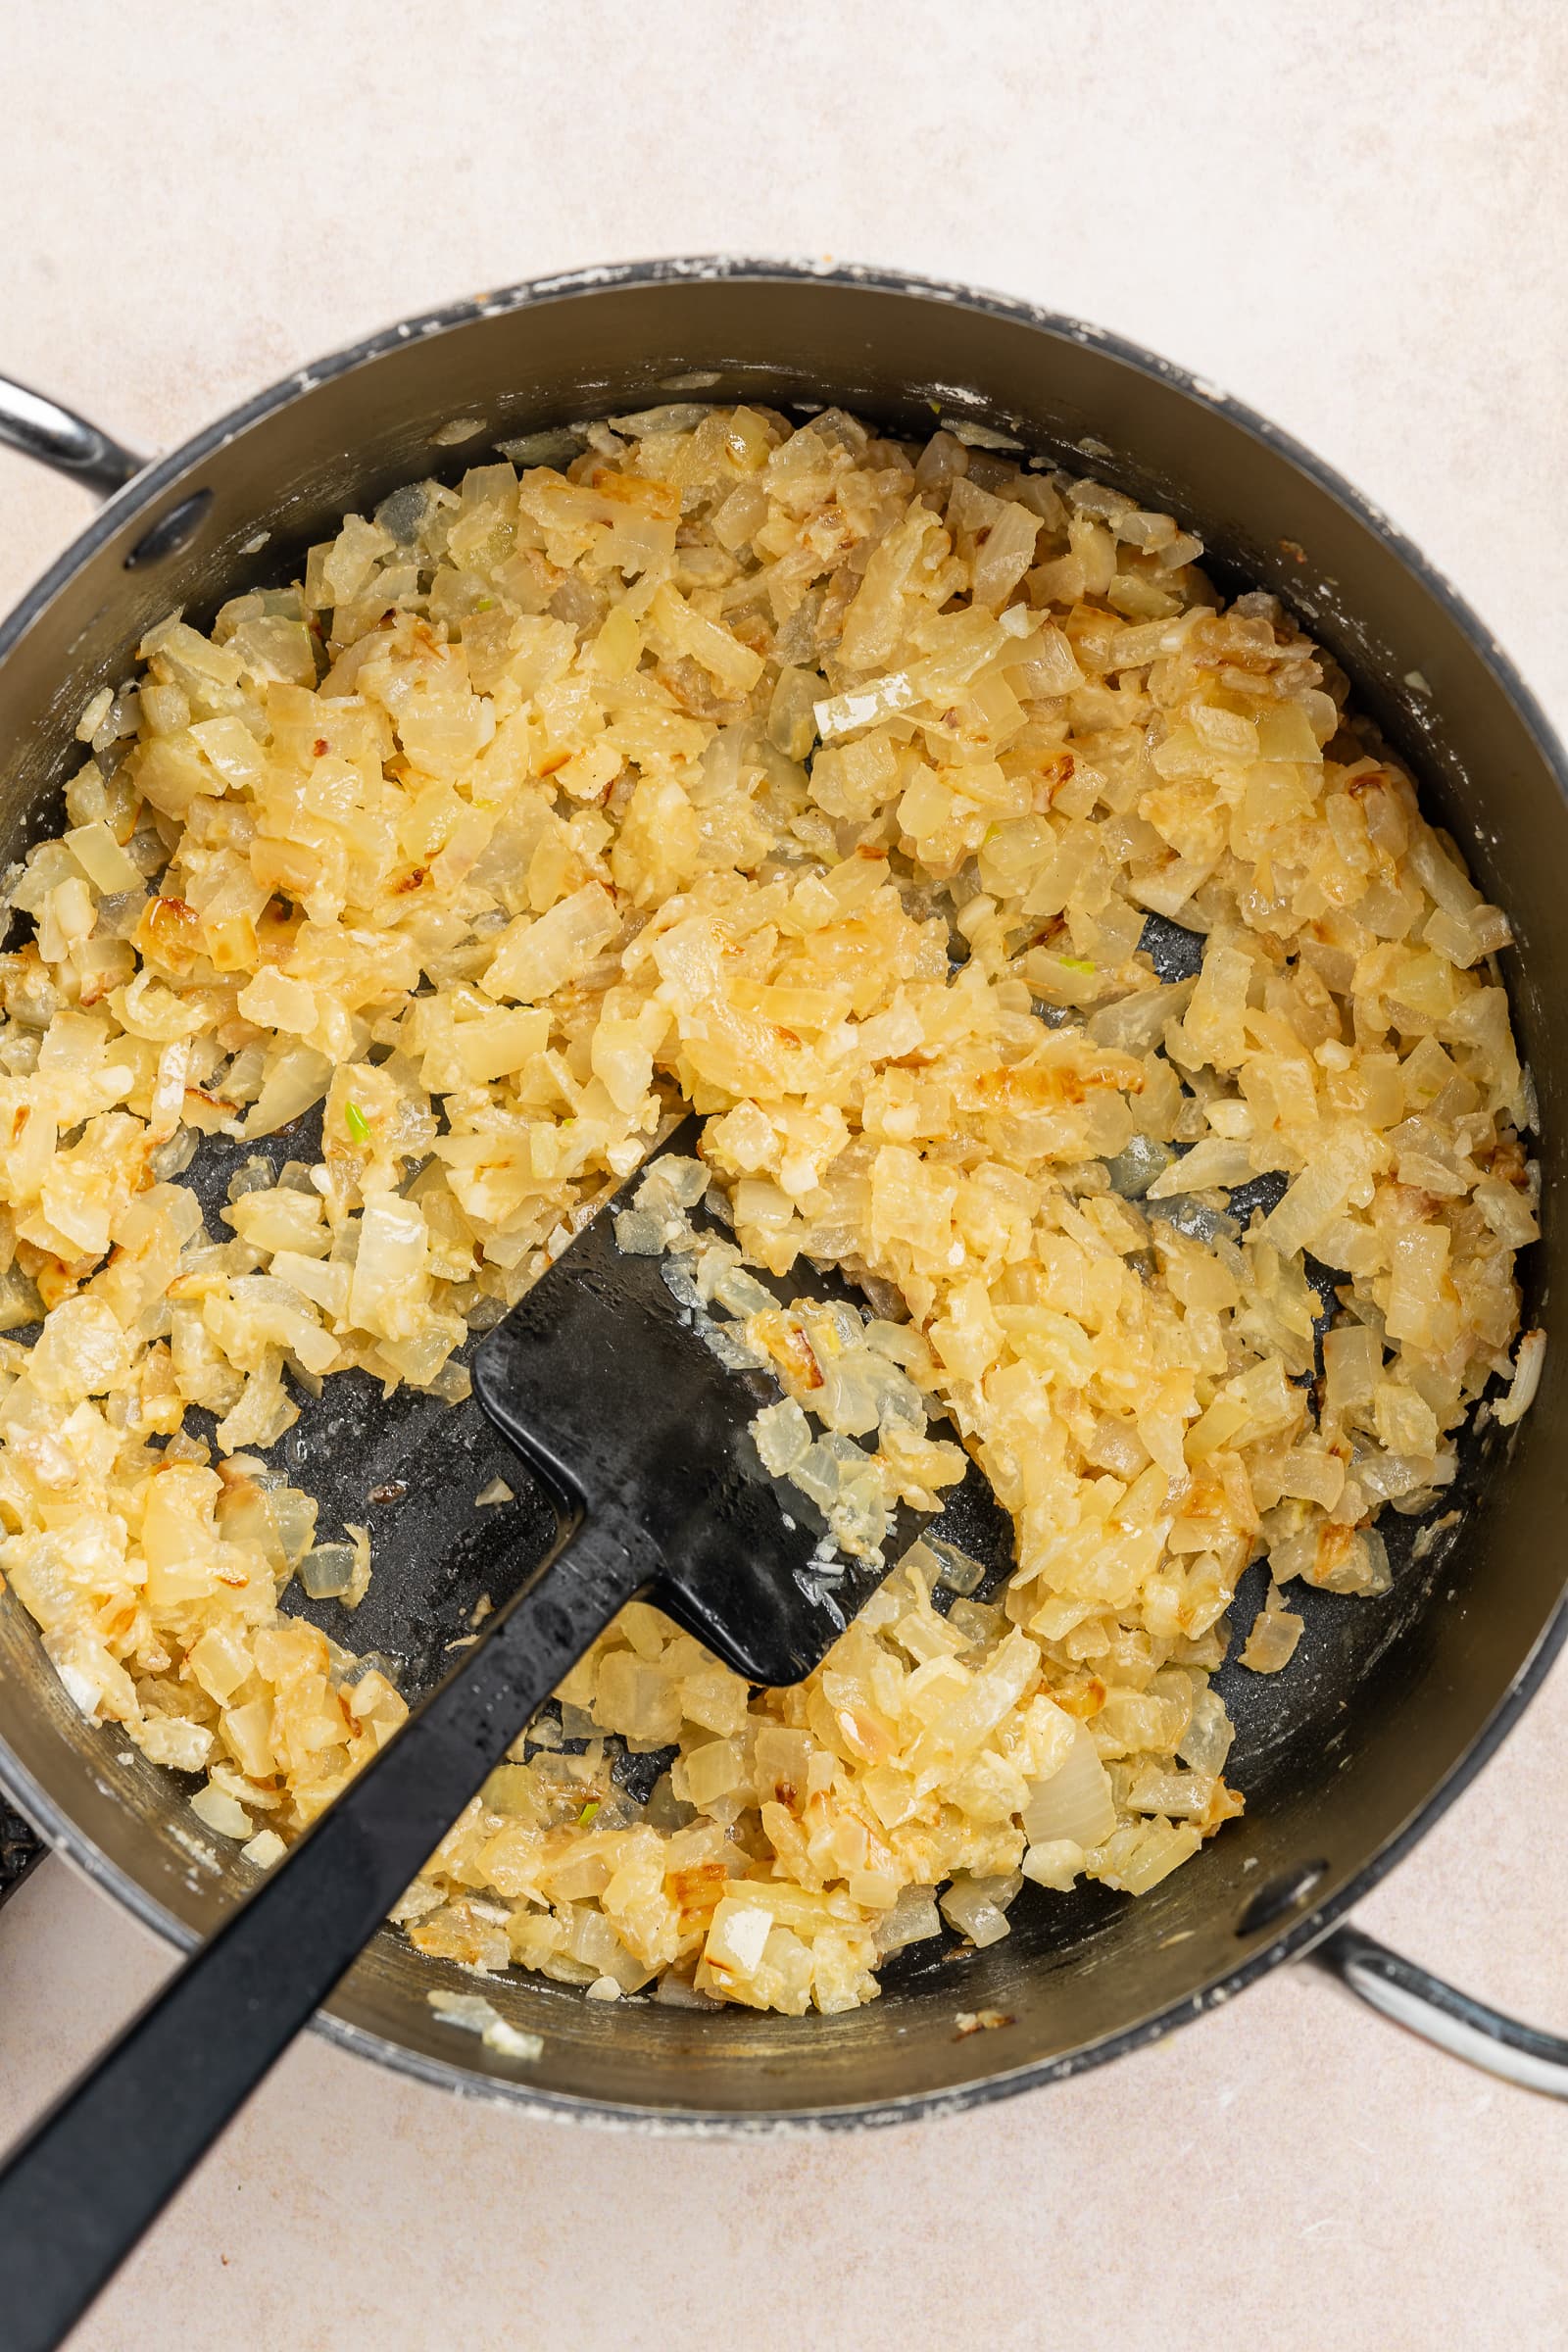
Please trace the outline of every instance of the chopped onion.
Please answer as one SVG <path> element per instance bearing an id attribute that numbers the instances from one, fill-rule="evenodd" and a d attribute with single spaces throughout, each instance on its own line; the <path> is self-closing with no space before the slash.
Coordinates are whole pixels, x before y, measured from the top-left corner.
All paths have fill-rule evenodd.
<path id="1" fill-rule="evenodd" d="M 1218 1687 L 1239 1576 L 1260 1552 L 1275 1583 L 1242 1656 L 1273 1670 L 1296 1638 L 1280 1586 L 1377 1594 L 1392 1579 L 1378 1513 L 1426 1514 L 1456 1476 L 1458 1433 L 1490 1381 L 1507 1426 L 1537 1393 L 1544 1341 L 1518 1337 L 1514 1254 L 1540 1233 L 1537 1104 L 1493 958 L 1511 936 L 1284 606 L 1259 592 L 1217 603 L 1180 520 L 960 427 L 909 450 L 850 414 L 723 406 L 681 376 L 669 404 L 491 450 L 479 416 L 453 419 L 479 461 L 335 522 L 289 583 L 229 598 L 206 630 L 174 612 L 146 628 L 134 679 L 95 686 L 58 835 L 31 845 L 6 887 L 31 927 L 0 969 L 0 1396 L 1 1570 L 74 1705 L 156 1761 L 202 1776 L 196 1815 L 269 1859 L 309 1826 L 405 1720 L 393 1675 L 323 1637 L 303 1611 L 362 1601 L 372 1572 L 368 1530 L 318 1543 L 315 1504 L 264 1456 L 340 1370 L 454 1402 L 470 1391 L 464 1340 L 499 1321 L 624 1179 L 619 1243 L 660 1261 L 689 1331 L 751 1387 L 777 1382 L 754 1433 L 811 1598 L 843 1625 L 830 1658 L 796 1690 L 756 1691 L 644 1601 L 608 1626 L 395 1910 L 416 1950 L 454 1969 L 533 1969 L 603 1999 L 661 1981 L 795 2017 L 874 1998 L 880 1962 L 950 1916 L 979 1941 L 1001 1933 L 1018 1880 L 1151 1888 L 1240 1808 Z M 927 1538 L 849 1614 L 904 1509 L 931 1522 L 974 1456 L 1012 1521 L 1005 1601 L 977 1602 L 982 1562 Z M 184 1174 L 215 1134 L 238 1143 L 210 1227 Z M 701 1156 L 648 1152 L 685 1108 L 703 1117 Z M 875 1316 L 818 1298 L 817 1267 L 859 1285 Z M 292 1128 L 279 1170 L 250 1141 Z"/>
<path id="2" fill-rule="evenodd" d="M 1100 1845 L 1115 1826 L 1116 1813 L 1108 1776 L 1085 1725 L 1077 1725 L 1063 1762 L 1047 1779 L 1033 1783 L 1021 1819 L 1030 1846 L 1067 1839 L 1086 1849 Z"/>
<path id="3" fill-rule="evenodd" d="M 1271 1583 L 1265 1604 L 1254 1619 L 1248 1641 L 1240 1654 L 1240 1663 L 1253 1672 L 1269 1674 L 1281 1671 L 1291 1661 L 1304 1628 L 1304 1618 L 1284 1608 L 1280 1587 Z"/>
<path id="4" fill-rule="evenodd" d="M 983 1948 L 1003 1938 L 1010 1932 L 1005 1909 L 1017 1892 L 1022 1877 L 1016 1872 L 1001 1876 L 973 1876 L 958 1872 L 939 1897 L 939 1907 L 950 1926 L 975 1945 Z"/>
<path id="5" fill-rule="evenodd" d="M 1500 1423 L 1511 1425 L 1520 1420 L 1533 1402 L 1539 1387 L 1545 1353 L 1545 1333 L 1533 1329 L 1522 1336 L 1519 1343 L 1512 1381 L 1505 1396 L 1496 1401 L 1494 1407 L 1495 1418 Z"/>
<path id="6" fill-rule="evenodd" d="M 341 1598 L 346 1595 L 353 1581 L 356 1559 L 355 1547 L 350 1543 L 328 1543 L 314 1546 L 299 1562 L 300 1582 L 312 1599 Z"/>
<path id="7" fill-rule="evenodd" d="M 1031 1843 L 1024 1855 L 1021 1865 L 1023 1875 L 1035 1883 L 1056 1891 L 1068 1892 L 1085 1868 L 1085 1852 L 1080 1844 L 1068 1838 L 1054 1838 Z"/>
<path id="8" fill-rule="evenodd" d="M 491 2002 L 482 1995 L 456 1993 L 437 1987 L 426 1994 L 427 2002 L 444 2023 L 478 2034 L 486 2045 L 506 2056 L 524 2061 L 535 2061 L 544 2054 L 544 2037 L 514 2027 L 500 2015 Z"/>

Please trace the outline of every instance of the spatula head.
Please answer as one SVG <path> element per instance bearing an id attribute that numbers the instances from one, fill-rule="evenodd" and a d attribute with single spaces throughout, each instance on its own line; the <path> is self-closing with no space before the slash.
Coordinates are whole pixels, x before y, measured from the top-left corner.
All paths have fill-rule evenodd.
<path id="1" fill-rule="evenodd" d="M 612 1219 L 641 1180 L 642 1170 L 586 1227 L 477 1350 L 472 1367 L 475 1392 L 485 1411 L 568 1509 L 607 1523 L 647 1566 L 650 1598 L 738 1672 L 757 1684 L 788 1685 L 811 1672 L 906 1547 L 924 1531 L 954 1544 L 997 1576 L 1011 1566 L 1011 1525 L 973 1463 L 938 1518 L 900 1509 L 883 1543 L 883 1566 L 836 1556 L 827 1571 L 815 1555 L 822 1525 L 800 1494 L 761 1470 L 748 1427 L 758 1411 L 783 1393 L 766 1373 L 724 1369 L 672 1298 L 655 1257 L 621 1253 Z M 842 1280 L 805 1265 L 775 1289 L 780 1296 L 855 1297 Z M 673 1133 L 662 1150 L 691 1153 L 699 1128 L 694 1118 Z"/>

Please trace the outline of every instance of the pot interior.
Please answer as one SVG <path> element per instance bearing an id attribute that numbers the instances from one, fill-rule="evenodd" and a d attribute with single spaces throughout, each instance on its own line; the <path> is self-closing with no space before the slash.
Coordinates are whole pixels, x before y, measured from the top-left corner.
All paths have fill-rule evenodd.
<path id="1" fill-rule="evenodd" d="M 1504 959 L 1521 1044 L 1540 1088 L 1546 1239 L 1526 1256 L 1526 1320 L 1540 1320 L 1555 1251 L 1565 1073 L 1544 1010 L 1568 981 L 1560 908 L 1568 890 L 1568 805 L 1551 738 L 1443 587 L 1335 482 L 1261 425 L 1094 331 L 949 290 L 757 266 L 666 266 L 518 292 L 392 332 L 277 387 L 160 465 L 114 503 L 0 635 L 1 828 L 7 857 L 56 824 L 78 712 L 94 687 L 122 679 L 142 630 L 177 603 L 199 620 L 237 589 L 295 577 L 305 547 L 407 478 L 486 462 L 496 441 L 678 398 L 744 399 L 796 414 L 836 402 L 920 438 L 940 413 L 972 417 L 1176 514 L 1200 532 L 1221 586 L 1272 588 L 1351 674 L 1355 698 L 1406 760 L 1520 941 Z M 884 1968 L 882 1999 L 849 2015 L 802 2020 L 630 2001 L 609 2007 L 520 1974 L 488 1989 L 504 2016 L 544 2037 L 544 2057 L 524 2067 L 437 2021 L 425 1994 L 474 1982 L 383 1930 L 330 2005 L 340 2034 L 415 2070 L 474 2088 L 641 2117 L 874 2116 L 998 2089 L 1112 2052 L 1299 1943 L 1345 1903 L 1461 1769 L 1501 1708 L 1511 1714 L 1562 1592 L 1556 1540 L 1568 1484 L 1559 1353 L 1549 1350 L 1539 1401 L 1504 1450 L 1496 1428 L 1465 1447 L 1456 1526 L 1417 1559 L 1414 1523 L 1386 1516 L 1396 1586 L 1377 1602 L 1303 1592 L 1304 1640 L 1283 1677 L 1220 1676 L 1239 1733 L 1230 1770 L 1249 1810 L 1188 1865 L 1137 1903 L 1091 1886 L 1064 1899 L 1026 1885 L 1005 1940 L 982 1953 L 918 1944 Z M 346 1508 L 394 1473 L 410 1483 L 410 1503 L 378 1539 L 376 1581 L 352 1628 L 329 1603 L 311 1610 L 342 1641 L 400 1653 L 427 1675 L 482 1592 L 501 1592 L 543 1549 L 552 1513 L 472 1404 L 456 1410 L 343 1380 L 285 1442 L 302 1483 Z M 254 1876 L 230 1849 L 220 1853 L 161 1773 L 115 1736 L 85 1726 L 41 1656 L 30 1620 L 0 1597 L 0 1771 L 37 1822 L 145 1916 L 190 1941 Z M 451 1478 L 455 1447 L 477 1488 L 502 1466 L 520 1498 L 444 1559 L 420 1543 L 419 1486 Z M 194 1179 L 221 1200 L 227 1169 L 205 1148 Z M 965 2034 L 956 2016 L 985 2010 L 1006 2022 Z M 1245 1626 L 1263 1578 L 1252 1570 L 1235 1607 Z"/>

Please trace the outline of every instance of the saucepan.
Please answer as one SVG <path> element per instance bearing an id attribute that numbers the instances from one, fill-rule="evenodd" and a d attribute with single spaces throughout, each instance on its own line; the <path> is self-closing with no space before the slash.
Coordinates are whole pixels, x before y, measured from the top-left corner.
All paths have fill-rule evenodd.
<path id="1" fill-rule="evenodd" d="M 346 509 L 368 511 L 401 480 L 482 462 L 495 442 L 684 395 L 755 402 L 794 416 L 836 402 L 913 436 L 965 416 L 1175 514 L 1200 533 L 1220 587 L 1266 586 L 1331 650 L 1517 935 L 1503 969 L 1539 1097 L 1545 1237 L 1523 1260 L 1527 1321 L 1541 1323 L 1567 1246 L 1568 1031 L 1551 1014 L 1568 997 L 1568 763 L 1530 695 L 1483 627 L 1408 543 L 1335 474 L 1262 419 L 1168 364 L 1086 324 L 967 289 L 869 271 L 704 259 L 592 270 L 510 288 L 392 327 L 265 391 L 151 464 L 47 399 L 0 380 L 0 436 L 108 496 L 102 510 L 0 630 L 0 859 L 54 826 L 78 714 L 96 687 L 124 677 L 139 635 L 173 605 L 201 618 L 243 587 L 282 583 Z M 330 2037 L 410 2076 L 530 2109 L 616 2123 L 750 2130 L 879 2123 L 966 2106 L 1072 2074 L 1162 2034 L 1288 1962 L 1310 1957 L 1391 2016 L 1517 2082 L 1568 2094 L 1568 2043 L 1493 2014 L 1346 1925 L 1347 1915 L 1485 1764 L 1531 1699 L 1568 1630 L 1561 1533 L 1568 1496 L 1568 1350 L 1548 1347 L 1538 1401 L 1513 1431 L 1492 1423 L 1468 1441 L 1439 1526 L 1392 1525 L 1393 1590 L 1379 1600 L 1302 1593 L 1306 1630 L 1290 1672 L 1268 1679 L 1226 1670 L 1246 1815 L 1141 1901 L 1088 1886 L 1068 1898 L 1026 1888 L 1005 1940 L 981 1952 L 932 1939 L 896 1956 L 872 2006 L 806 2020 L 632 2000 L 607 2006 L 522 1974 L 486 1987 L 508 2021 L 544 2041 L 527 2064 L 443 2024 L 427 1993 L 466 1979 L 383 1931 L 318 2021 Z M 47 1839 L 141 1919 L 188 1949 L 245 1888 L 247 1866 L 201 1839 L 173 1780 L 75 1712 L 15 1598 L 0 1596 L 0 1788 Z M 476 1544 L 440 1559 L 421 1539 L 419 1484 L 467 1473 L 466 1412 L 366 1395 L 346 1409 L 333 1383 L 333 1424 L 298 1437 L 305 1481 L 354 1506 L 393 1470 L 410 1500 L 378 1539 L 376 1582 L 354 1636 L 398 1654 L 416 1685 L 506 1567 Z M 506 1539 L 517 1574 L 529 1533 L 514 1519 Z M 963 2032 L 958 2014 L 995 2016 L 998 2031 Z"/>

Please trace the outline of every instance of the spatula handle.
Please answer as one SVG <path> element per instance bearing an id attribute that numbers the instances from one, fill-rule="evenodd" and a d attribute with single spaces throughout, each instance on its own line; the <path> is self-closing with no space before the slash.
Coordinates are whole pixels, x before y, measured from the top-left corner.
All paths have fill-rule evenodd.
<path id="1" fill-rule="evenodd" d="M 0 2174 L 0 2278 L 5 2280 L 2 2337 L 8 2352 L 53 2352 L 235 2111 L 323 2001 L 518 1732 L 612 1616 L 646 1582 L 623 1544 L 599 1524 L 586 1522 L 529 1582 L 385 1750 L 21 2144 Z"/>

